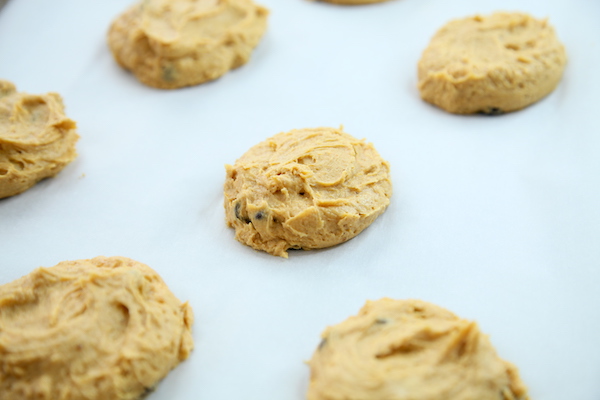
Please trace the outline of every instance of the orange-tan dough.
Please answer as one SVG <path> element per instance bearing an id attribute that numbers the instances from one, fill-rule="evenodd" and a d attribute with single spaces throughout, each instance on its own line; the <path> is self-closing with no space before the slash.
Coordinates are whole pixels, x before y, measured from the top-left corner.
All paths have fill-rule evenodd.
<path id="1" fill-rule="evenodd" d="M 294 130 L 276 135 L 254 146 L 232 165 L 226 165 L 226 181 L 224 186 L 226 221 L 236 232 L 236 239 L 242 243 L 277 256 L 288 257 L 287 249 L 312 249 L 328 247 L 347 241 L 357 235 L 374 221 L 388 206 L 392 192 L 388 163 L 382 159 L 373 146 L 362 140 L 358 140 L 339 129 L 327 128 Z"/>
<path id="2" fill-rule="evenodd" d="M 188 357 L 193 347 L 191 332 L 193 317 L 191 307 L 186 303 L 181 303 L 170 291 L 158 274 L 146 265 L 124 257 L 98 257 L 94 259 L 62 262 L 52 268 L 38 268 L 28 275 L 0 287 L 0 397 L 4 400 L 134 400 L 149 392 L 172 369 Z"/>
<path id="3" fill-rule="evenodd" d="M 108 43 L 117 62 L 124 68 L 131 71 L 143 83 L 156 88 L 171 89 L 195 85 L 218 78 L 231 69 L 239 67 L 248 61 L 254 48 L 259 42 L 266 29 L 268 10 L 255 4 L 250 0 L 146 0 L 136 4 L 121 15 L 112 23 L 108 35 Z"/>
<path id="4" fill-rule="evenodd" d="M 561 79 L 566 62 L 566 52 L 547 20 L 538 20 L 526 14 L 498 12 L 488 16 L 474 16 L 449 22 L 435 34 L 418 64 L 418 85 L 421 96 L 424 100 L 452 113 L 463 114 L 477 113 L 498 114 L 521 109 L 539 100 L 553 91 Z"/>
<path id="5" fill-rule="evenodd" d="M 307 400 L 528 400 L 525 387 L 515 366 L 499 358 L 486 335 L 481 332 L 475 322 L 459 318 L 451 312 L 433 304 L 418 300 L 394 300 L 386 298 L 376 301 L 368 301 L 358 314 L 337 325 L 328 327 L 322 334 L 322 341 L 309 363 L 311 374 Z"/>
<path id="6" fill-rule="evenodd" d="M 49 93 L 42 95 L 32 95 L 24 93 L 17 93 L 15 86 L 10 82 L 0 80 L 0 199 L 18 194 L 28 189 L 44 178 L 54 176 L 76 157 L 75 144 L 79 137 L 76 131 L 76 123 L 65 116 L 63 101 L 58 93 Z"/>

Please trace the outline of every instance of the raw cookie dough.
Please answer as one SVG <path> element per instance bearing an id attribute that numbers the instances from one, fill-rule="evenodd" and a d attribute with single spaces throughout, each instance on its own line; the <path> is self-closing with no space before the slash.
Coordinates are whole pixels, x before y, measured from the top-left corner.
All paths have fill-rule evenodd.
<path id="1" fill-rule="evenodd" d="M 377 301 L 368 301 L 358 314 L 337 325 L 328 327 L 322 335 L 322 341 L 309 362 L 311 377 L 307 400 L 316 400 L 523 400 L 528 399 L 526 388 L 520 379 L 517 368 L 498 357 L 487 336 L 481 332 L 475 322 L 462 319 L 447 310 L 432 304 L 417 300 L 394 300 L 385 298 Z"/>
<path id="2" fill-rule="evenodd" d="M 76 157 L 75 144 L 79 137 L 75 130 L 76 123 L 64 115 L 64 107 L 61 97 L 56 93 L 50 93 L 43 95 L 31 95 L 23 93 L 17 93 L 14 85 L 7 81 L 0 80 L 0 199 L 18 194 L 28 189 L 42 179 L 54 176 Z"/>
<path id="3" fill-rule="evenodd" d="M 268 10 L 255 4 L 250 0 L 146 0 L 133 6 L 115 20 L 111 25 L 108 36 L 109 45 L 117 62 L 124 68 L 132 71 L 137 78 L 145 84 L 156 88 L 171 89 L 194 85 L 218 78 L 229 70 L 245 64 L 266 29 Z"/>
<path id="4" fill-rule="evenodd" d="M 191 328 L 193 317 L 191 307 L 186 303 L 181 303 L 170 291 L 158 274 L 146 265 L 124 257 L 98 257 L 90 260 L 65 261 L 51 268 L 39 268 L 28 275 L 0 287 L 0 393 L 3 400 L 55 400 L 59 399 L 80 400 L 135 400 L 151 390 L 172 369 L 188 357 L 193 347 Z"/>
<path id="5" fill-rule="evenodd" d="M 339 129 L 327 128 L 293 130 L 278 134 L 253 147 L 231 166 L 226 164 L 226 181 L 224 186 L 226 219 L 228 225 L 236 229 L 236 239 L 247 245 L 274 255 L 288 258 L 287 249 L 314 249 L 332 246 L 351 239 L 372 223 L 388 206 L 392 190 L 388 163 L 382 159 L 372 145 L 356 139 Z"/>
<path id="6" fill-rule="evenodd" d="M 378 3 L 384 2 L 389 0 L 320 0 L 322 1 L 335 4 L 348 5 L 360 5 Z"/>
<path id="7" fill-rule="evenodd" d="M 424 100 L 452 113 L 462 114 L 479 113 L 498 114 L 521 109 L 539 100 L 554 90 L 561 78 L 566 62 L 565 49 L 546 20 L 537 20 L 527 14 L 498 12 L 489 16 L 477 16 L 451 21 L 437 32 L 424 52 L 418 65 L 419 91 Z"/>

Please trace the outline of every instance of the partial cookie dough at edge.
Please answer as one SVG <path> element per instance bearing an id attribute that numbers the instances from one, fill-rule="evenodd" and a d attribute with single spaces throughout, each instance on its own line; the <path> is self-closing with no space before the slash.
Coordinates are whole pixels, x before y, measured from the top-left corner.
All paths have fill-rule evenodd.
<path id="1" fill-rule="evenodd" d="M 65 116 L 63 100 L 58 93 L 49 93 L 41 95 L 33 95 L 17 92 L 15 85 L 7 81 L 0 80 L 0 199 L 16 195 L 29 189 L 42 179 L 52 177 L 59 173 L 64 167 L 75 159 L 77 155 L 75 145 L 80 136 L 76 133 L 76 122 Z"/>
<path id="2" fill-rule="evenodd" d="M 517 367 L 498 357 L 487 335 L 483 334 L 475 322 L 460 318 L 444 308 L 419 300 L 395 300 L 384 298 L 377 301 L 367 301 L 358 314 L 326 329 L 322 335 L 322 340 L 308 364 L 311 370 L 310 383 L 307 395 L 307 400 L 403 400 L 407 399 L 432 400 L 528 400 L 527 390 L 520 378 Z"/>
<path id="3" fill-rule="evenodd" d="M 188 357 L 193 347 L 191 328 L 193 321 L 192 308 L 186 303 L 182 303 L 173 295 L 159 275 L 146 265 L 124 257 L 98 257 L 88 260 L 64 261 L 51 268 L 38 268 L 28 275 L 0 287 L 0 392 L 5 400 L 51 400 L 60 398 L 98 400 L 130 400 L 138 398 L 149 391 L 177 365 Z"/>
<path id="4" fill-rule="evenodd" d="M 391 0 L 319 0 L 319 1 L 333 4 L 342 5 L 351 5 L 349 6 L 358 5 L 364 5 L 387 2 Z"/>

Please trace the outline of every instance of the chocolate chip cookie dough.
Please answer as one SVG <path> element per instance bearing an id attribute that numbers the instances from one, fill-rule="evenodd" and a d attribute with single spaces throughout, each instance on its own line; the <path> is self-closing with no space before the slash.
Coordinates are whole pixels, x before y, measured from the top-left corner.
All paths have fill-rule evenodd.
<path id="1" fill-rule="evenodd" d="M 419 89 L 422 99 L 447 111 L 459 114 L 481 113 L 497 114 L 521 109 L 539 100 L 553 91 L 561 79 L 566 62 L 566 52 L 547 20 L 538 20 L 526 14 L 498 12 L 489 16 L 477 16 L 451 21 L 437 32 L 424 52 L 418 66 Z"/>
<path id="2" fill-rule="evenodd" d="M 394 300 L 385 298 L 378 301 L 368 301 L 358 314 L 337 325 L 328 327 L 322 335 L 322 341 L 309 363 L 311 376 L 307 400 L 405 400 L 409 399 L 428 400 L 523 400 L 529 399 L 516 367 L 498 357 L 487 336 L 481 332 L 475 322 L 462 319 L 447 310 L 432 304 L 417 300 Z"/>
<path id="3" fill-rule="evenodd" d="M 98 257 L 90 260 L 65 261 L 51 268 L 39 268 L 28 275 L 0 287 L 0 397 L 4 400 L 54 400 L 59 399 L 82 400 L 135 400 L 150 390 L 174 367 L 187 358 L 193 347 L 191 328 L 193 317 L 191 307 L 186 303 L 181 303 L 169 290 L 158 274 L 146 265 L 123 257 Z"/>
<path id="4" fill-rule="evenodd" d="M 235 229 L 237 240 L 256 249 L 287 258 L 287 249 L 314 249 L 332 246 L 351 239 L 371 224 L 388 206 L 392 192 L 388 163 L 382 159 L 372 145 L 356 139 L 339 129 L 327 128 L 293 130 L 278 134 L 253 147 L 232 165 L 226 165 L 226 181 L 224 187 L 226 219 L 227 224 Z"/>
<path id="5" fill-rule="evenodd" d="M 218 78 L 231 69 L 239 67 L 248 61 L 252 51 L 259 41 L 266 29 L 268 10 L 255 4 L 250 0 L 145 0 L 133 6 L 114 21 L 109 30 L 108 39 L 109 45 L 117 62 L 124 68 L 131 71 L 143 83 L 156 88 L 171 89 L 198 84 Z"/>
<path id="6" fill-rule="evenodd" d="M 18 194 L 28 189 L 42 179 L 54 176 L 76 157 L 75 144 L 79 137 L 75 130 L 76 123 L 65 116 L 62 98 L 56 93 L 49 93 L 42 95 L 32 95 L 24 93 L 17 93 L 16 88 L 11 82 L 0 80 L 0 199 Z"/>

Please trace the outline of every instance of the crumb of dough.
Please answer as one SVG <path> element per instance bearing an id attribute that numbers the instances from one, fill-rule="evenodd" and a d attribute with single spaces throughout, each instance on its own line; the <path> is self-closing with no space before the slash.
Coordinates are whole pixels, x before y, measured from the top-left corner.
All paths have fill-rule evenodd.
<path id="1" fill-rule="evenodd" d="M 374 147 L 363 140 L 358 140 L 339 129 L 329 128 L 315 128 L 294 130 L 278 134 L 252 147 L 232 166 L 226 164 L 226 181 L 224 187 L 224 202 L 227 224 L 235 229 L 237 240 L 255 249 L 286 258 L 288 249 L 314 249 L 332 246 L 353 238 L 370 225 L 389 205 L 392 189 L 388 163 L 382 159 Z"/>
<path id="2" fill-rule="evenodd" d="M 268 10 L 248 0 L 145 0 L 128 9 L 113 22 L 108 32 L 108 43 L 117 62 L 124 68 L 131 71 L 142 83 L 156 88 L 171 89 L 200 84 L 218 78 L 230 70 L 245 64 L 249 59 L 253 50 L 258 44 L 267 26 Z"/>
<path id="3" fill-rule="evenodd" d="M 495 115 L 521 109 L 541 99 L 553 91 L 561 79 L 567 60 L 565 50 L 547 20 L 539 20 L 523 13 L 509 13 L 499 12 L 488 16 L 475 16 L 451 21 L 437 32 L 424 52 L 418 66 L 418 85 L 421 96 L 424 100 L 452 113 L 462 114 L 481 113 Z"/>
<path id="4" fill-rule="evenodd" d="M 11 82 L 0 80 L 0 199 L 24 192 L 42 179 L 55 176 L 60 171 L 77 156 L 75 146 L 79 136 L 76 132 L 76 123 L 65 115 L 62 99 L 58 93 L 49 93 L 42 95 L 33 95 L 17 92 L 15 86 Z"/>
<path id="5" fill-rule="evenodd" d="M 158 274 L 146 265 L 124 257 L 97 257 L 89 260 L 66 261 L 50 268 L 38 268 L 28 275 L 0 287 L 0 393 L 3 400 L 130 400 L 137 399 L 149 391 L 176 366 L 188 357 L 193 347 L 191 332 L 193 316 L 191 307 L 186 303 L 181 303 L 171 292 Z"/>
<path id="6" fill-rule="evenodd" d="M 376 301 L 368 301 L 358 314 L 341 323 L 327 328 L 322 335 L 322 340 L 309 363 L 311 375 L 307 400 L 405 400 L 409 399 L 430 400 L 528 400 L 527 391 L 515 366 L 499 358 L 486 335 L 481 332 L 475 322 L 459 318 L 449 311 L 433 304 L 418 300 L 394 300 L 386 298 Z"/>

